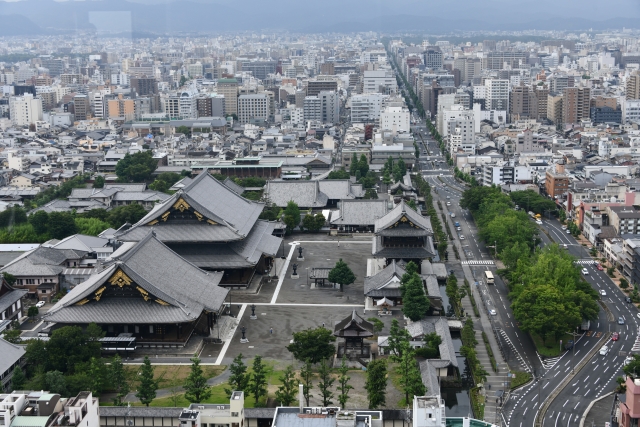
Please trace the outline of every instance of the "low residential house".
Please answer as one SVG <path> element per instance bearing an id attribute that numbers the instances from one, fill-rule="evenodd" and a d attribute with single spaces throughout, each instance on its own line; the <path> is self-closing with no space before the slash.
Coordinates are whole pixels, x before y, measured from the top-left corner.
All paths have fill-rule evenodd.
<path id="1" fill-rule="evenodd" d="M 0 353 L 3 357 L 0 357 L 0 391 L 7 392 L 12 391 L 12 382 L 13 372 L 16 367 L 23 367 L 25 363 L 25 347 L 12 344 L 0 338 Z M 8 426 L 11 424 L 0 424 L 1 425 Z M 0 405 L 2 405 L 2 400 L 0 397 Z M 0 416 L 1 421 L 3 417 Z"/>
<path id="2" fill-rule="evenodd" d="M 64 269 L 70 267 L 78 267 L 88 252 L 69 249 L 58 249 L 46 247 L 41 247 L 25 253 L 8 264 L 0 270 L 16 277 L 15 288 L 28 290 L 28 297 L 36 300 L 50 302 L 60 289 Z"/>
<path id="3" fill-rule="evenodd" d="M 22 301 L 28 292 L 24 289 L 17 289 L 13 287 L 3 278 L 0 281 L 0 331 L 4 330 L 12 321 L 17 320 L 24 316 L 23 309 L 23 303 Z"/>
<path id="4" fill-rule="evenodd" d="M 10 186 L 19 188 L 24 189 L 28 189 L 33 188 L 37 186 L 37 177 L 33 175 L 25 173 L 22 173 L 12 178 L 10 182 Z"/>

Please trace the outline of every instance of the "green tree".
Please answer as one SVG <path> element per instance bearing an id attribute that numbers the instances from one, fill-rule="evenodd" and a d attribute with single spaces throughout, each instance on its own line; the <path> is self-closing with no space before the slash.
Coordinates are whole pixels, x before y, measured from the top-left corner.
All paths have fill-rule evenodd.
<path id="1" fill-rule="evenodd" d="M 94 396 L 100 396 L 105 384 L 105 364 L 101 358 L 92 357 L 90 360 L 89 372 L 90 384 L 90 390 Z"/>
<path id="2" fill-rule="evenodd" d="M 283 406 L 289 406 L 296 400 L 297 386 L 297 382 L 295 378 L 295 374 L 292 365 L 288 365 L 280 378 L 279 378 L 282 384 L 283 385 L 279 386 L 275 394 L 276 400 Z"/>
<path id="3" fill-rule="evenodd" d="M 96 208 L 97 209 L 92 209 L 84 213 L 80 214 L 77 215 L 77 217 L 92 219 L 94 218 L 107 223 L 108 219 L 109 213 L 106 209 Z"/>
<path id="4" fill-rule="evenodd" d="M 29 317 L 32 319 L 37 316 L 38 316 L 39 312 L 39 311 L 38 307 L 34 306 L 30 306 L 27 313 L 28 317 Z"/>
<path id="5" fill-rule="evenodd" d="M 370 362 L 367 366 L 367 375 L 365 387 L 369 404 L 369 409 L 375 409 L 386 404 L 387 371 L 386 359 L 377 359 Z"/>
<path id="6" fill-rule="evenodd" d="M 180 78 L 179 83 L 179 87 L 185 86 L 184 85 L 187 81 L 187 80 L 186 76 L 182 75 Z"/>
<path id="7" fill-rule="evenodd" d="M 67 389 L 67 385 L 65 377 L 62 372 L 55 370 L 57 371 L 51 371 L 46 373 L 44 379 L 45 387 L 50 393 L 54 393 L 59 394 L 63 397 L 68 397 L 69 393 Z"/>
<path id="8" fill-rule="evenodd" d="M 360 171 L 361 175 L 363 177 L 367 175 L 369 171 L 369 166 L 367 158 L 365 154 L 361 154 L 360 159 L 358 163 L 358 167 Z"/>
<path id="9" fill-rule="evenodd" d="M 73 214 L 66 212 L 53 212 L 49 213 L 48 230 L 49 235 L 53 238 L 61 240 L 69 236 L 77 233 L 77 228 Z"/>
<path id="10" fill-rule="evenodd" d="M 147 214 L 147 211 L 140 205 L 135 203 L 129 205 L 117 207 L 110 211 L 108 217 L 108 221 L 113 228 L 117 229 L 126 223 L 135 224 Z"/>
<path id="11" fill-rule="evenodd" d="M 371 317 L 366 320 L 373 324 L 374 329 L 373 330 L 374 334 L 376 334 L 382 331 L 384 327 L 384 322 L 383 322 L 379 319 L 375 317 Z"/>
<path id="12" fill-rule="evenodd" d="M 414 201 L 413 199 L 408 202 L 407 203 L 408 206 L 415 211 L 417 211 L 417 206 L 415 200 Z"/>
<path id="13" fill-rule="evenodd" d="M 140 382 L 136 396 L 140 401 L 140 402 L 148 407 L 151 402 L 156 398 L 156 392 L 158 388 L 158 384 L 154 377 L 154 369 L 148 356 L 145 356 L 140 372 L 139 378 Z"/>
<path id="14" fill-rule="evenodd" d="M 413 396 L 424 396 L 426 391 L 422 379 L 416 360 L 415 350 L 406 342 L 406 346 L 396 368 L 399 375 L 399 381 L 403 392 L 405 396 L 404 404 L 409 405 Z"/>
<path id="15" fill-rule="evenodd" d="M 150 151 L 141 151 L 132 155 L 127 153 L 124 158 L 119 161 L 116 166 L 116 174 L 121 182 L 142 182 L 150 180 L 153 172 L 155 171 L 158 165 L 158 161 L 153 158 L 153 153 Z"/>
<path id="16" fill-rule="evenodd" d="M 356 153 L 353 153 L 350 166 L 349 173 L 351 176 L 355 176 L 357 171 L 359 170 L 359 162 Z"/>
<path id="17" fill-rule="evenodd" d="M 340 290 L 343 291 L 343 286 L 351 284 L 355 282 L 356 277 L 352 271 L 346 263 L 340 258 L 332 270 L 329 271 L 328 278 L 329 282 L 334 283 L 338 283 L 340 286 Z"/>
<path id="18" fill-rule="evenodd" d="M 94 179 L 93 188 L 104 188 L 105 182 L 105 180 L 103 176 L 101 175 L 99 175 Z"/>
<path id="19" fill-rule="evenodd" d="M 397 165 L 400 173 L 403 178 L 407 171 L 407 169 L 406 164 L 402 158 L 399 158 L 397 162 Z"/>
<path id="20" fill-rule="evenodd" d="M 7 272 L 2 272 L 2 275 L 5 281 L 11 286 L 12 286 L 16 283 L 17 279 L 15 276 Z"/>
<path id="21" fill-rule="evenodd" d="M 346 362 L 346 357 L 344 354 L 341 361 L 341 365 L 339 369 L 340 376 L 338 378 L 338 389 L 339 393 L 338 398 L 341 408 L 345 408 L 348 400 L 349 400 L 349 391 L 354 388 L 349 383 L 351 377 L 347 375 L 349 369 Z"/>
<path id="22" fill-rule="evenodd" d="M 426 314 L 430 307 L 430 303 L 426 295 L 422 284 L 422 280 L 418 274 L 414 273 L 407 283 L 404 285 L 403 300 L 403 306 L 402 310 L 404 315 L 413 321 L 417 321 L 423 318 Z"/>
<path id="23" fill-rule="evenodd" d="M 326 179 L 329 180 L 341 180 L 348 179 L 350 178 L 350 174 L 342 169 L 336 169 L 329 172 L 329 173 Z"/>
<path id="24" fill-rule="evenodd" d="M 11 389 L 16 391 L 19 390 L 23 390 L 27 379 L 25 375 L 20 366 L 16 366 L 12 371 L 11 384 Z"/>
<path id="25" fill-rule="evenodd" d="M 636 354 L 631 355 L 632 359 L 623 368 L 623 372 L 627 375 L 633 378 L 640 378 L 640 355 Z"/>
<path id="26" fill-rule="evenodd" d="M 306 406 L 309 406 L 309 401 L 312 396 L 311 391 L 313 388 L 313 376 L 314 378 L 313 366 L 311 360 L 306 359 L 300 371 L 300 382 L 303 386 L 303 395 L 306 402 Z"/>
<path id="27" fill-rule="evenodd" d="M 384 171 L 383 179 L 383 183 L 386 185 L 390 185 L 392 182 L 392 181 L 389 169 Z"/>
<path id="28" fill-rule="evenodd" d="M 185 398 L 192 403 L 199 403 L 205 401 L 210 397 L 212 392 L 211 387 L 207 385 L 207 380 L 200 365 L 201 361 L 197 356 L 190 359 L 192 363 L 190 372 L 185 381 L 184 387 L 185 391 Z"/>
<path id="29" fill-rule="evenodd" d="M 300 210 L 297 204 L 293 201 L 289 201 L 284 211 L 284 218 L 283 220 L 287 227 L 287 230 L 289 233 L 293 231 L 293 229 L 299 225 L 301 220 Z"/>
<path id="30" fill-rule="evenodd" d="M 17 344 L 21 342 L 21 330 L 19 329 L 5 329 L 3 332 L 3 339 L 10 343 L 15 344 Z"/>
<path id="31" fill-rule="evenodd" d="M 156 179 L 150 184 L 148 185 L 149 189 L 160 192 L 165 193 L 169 192 L 170 185 L 166 182 L 165 181 Z"/>
<path id="32" fill-rule="evenodd" d="M 315 232 L 321 229 L 324 225 L 326 221 L 325 217 L 320 213 L 314 215 L 310 214 L 306 214 L 302 222 L 304 228 L 310 231 Z"/>
<path id="33" fill-rule="evenodd" d="M 248 388 L 249 392 L 253 395 L 256 407 L 261 398 L 267 394 L 266 365 L 262 361 L 262 357 L 258 355 L 254 358 L 252 368 L 253 372 L 250 379 Z"/>
<path id="34" fill-rule="evenodd" d="M 78 233 L 87 235 L 96 236 L 98 235 L 111 226 L 108 222 L 102 221 L 96 218 L 85 218 L 77 217 L 73 220 L 75 221 Z"/>
<path id="35" fill-rule="evenodd" d="M 243 391 L 248 390 L 248 384 L 251 376 L 247 372 L 247 367 L 243 361 L 243 357 L 242 352 L 234 358 L 232 363 L 229 367 L 230 375 L 228 382 L 230 387 L 224 389 L 229 399 L 234 391 Z"/>
<path id="36" fill-rule="evenodd" d="M 393 319 L 390 329 L 388 340 L 388 351 L 390 356 L 394 358 L 401 358 L 403 353 L 404 342 L 409 342 L 411 338 L 409 332 L 405 329 L 400 327 L 399 323 L 397 319 Z"/>
<path id="37" fill-rule="evenodd" d="M 114 406 L 124 406 L 123 398 L 130 392 L 130 385 L 127 379 L 123 364 L 120 357 L 117 353 L 113 358 L 110 365 L 109 374 L 111 383 L 111 387 L 116 393 L 113 399 Z"/>
<path id="38" fill-rule="evenodd" d="M 29 222 L 32 226 L 34 230 L 37 234 L 45 234 L 48 228 L 49 216 L 47 212 L 42 210 L 36 212 L 29 216 Z"/>
<path id="39" fill-rule="evenodd" d="M 308 329 L 293 333 L 293 342 L 286 347 L 293 354 L 295 358 L 301 361 L 309 360 L 313 364 L 318 363 L 320 360 L 332 357 L 335 352 L 335 347 L 333 344 L 337 339 L 328 328 L 319 327 L 314 329 Z"/>
<path id="40" fill-rule="evenodd" d="M 332 376 L 331 369 L 327 363 L 327 359 L 322 359 L 318 371 L 319 378 L 318 387 L 321 397 L 322 397 L 323 407 L 327 407 L 333 403 L 331 400 L 334 396 L 334 395 L 331 389 L 335 380 Z"/>

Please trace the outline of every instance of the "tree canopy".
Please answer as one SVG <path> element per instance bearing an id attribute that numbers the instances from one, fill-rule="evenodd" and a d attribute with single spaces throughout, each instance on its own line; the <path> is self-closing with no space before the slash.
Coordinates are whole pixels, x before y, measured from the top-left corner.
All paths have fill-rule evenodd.
<path id="1" fill-rule="evenodd" d="M 153 172 L 155 171 L 158 165 L 158 161 L 153 158 L 153 153 L 149 150 L 137 152 L 132 155 L 127 153 L 124 158 L 119 161 L 116 166 L 116 174 L 121 182 L 144 182 L 150 180 Z"/>
<path id="2" fill-rule="evenodd" d="M 334 283 L 338 283 L 340 286 L 341 291 L 344 285 L 349 285 L 355 282 L 356 276 L 346 263 L 340 258 L 333 269 L 329 271 L 328 278 L 329 282 Z"/>
<path id="3" fill-rule="evenodd" d="M 313 329 L 307 329 L 293 334 L 293 342 L 286 347 L 294 356 L 297 360 L 304 361 L 308 360 L 314 364 L 323 359 L 333 357 L 335 350 L 334 342 L 336 341 L 336 338 L 329 329 L 320 327 Z"/>

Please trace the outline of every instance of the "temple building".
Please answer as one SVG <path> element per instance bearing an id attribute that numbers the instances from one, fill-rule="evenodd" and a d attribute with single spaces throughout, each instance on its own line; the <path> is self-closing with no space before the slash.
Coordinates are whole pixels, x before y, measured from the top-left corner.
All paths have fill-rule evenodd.
<path id="1" fill-rule="evenodd" d="M 56 323 L 56 327 L 71 325 L 83 326 L 96 322 L 111 337 L 124 335 L 137 338 L 138 346 L 183 346 L 193 334 L 210 336 L 222 310 L 225 299 L 229 291 L 219 285 L 223 273 L 204 271 L 179 256 L 156 237 L 151 228 L 147 228 L 147 235 L 135 244 L 124 244 L 103 264 L 96 268 L 96 273 L 73 289 L 43 316 L 44 321 Z"/>
<path id="2" fill-rule="evenodd" d="M 422 260 L 433 258 L 436 254 L 433 242 L 433 231 L 429 217 L 424 217 L 406 204 L 402 199 L 396 207 L 375 222 L 372 254 L 376 258 L 385 258 L 387 265 L 394 260 L 398 261 L 402 260 L 406 262 L 413 261 L 420 267 Z"/>
<path id="3" fill-rule="evenodd" d="M 186 260 L 206 271 L 224 271 L 220 285 L 230 288 L 248 287 L 257 271 L 263 274 L 272 268 L 274 258 L 283 240 L 273 235 L 279 223 L 258 219 L 264 207 L 264 203 L 255 202 L 244 198 L 231 188 L 220 182 L 204 171 L 165 201 L 157 205 L 143 218 L 131 227 L 124 227 L 116 233 L 116 239 L 125 242 L 135 242 L 140 240 L 152 230 L 156 233 L 157 238 Z"/>
<path id="4" fill-rule="evenodd" d="M 373 325 L 361 317 L 353 310 L 352 314 L 335 324 L 333 335 L 338 338 L 343 338 L 345 342 L 339 342 L 338 345 L 337 359 L 341 359 L 343 355 L 352 360 L 357 360 L 366 366 L 366 358 L 370 358 L 370 343 L 365 343 L 364 339 L 370 339 L 374 336 Z"/>

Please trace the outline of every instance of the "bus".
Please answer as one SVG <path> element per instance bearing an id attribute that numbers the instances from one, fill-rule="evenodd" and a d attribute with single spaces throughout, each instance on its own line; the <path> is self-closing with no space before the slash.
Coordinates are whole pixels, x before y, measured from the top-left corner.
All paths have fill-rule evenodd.
<path id="1" fill-rule="evenodd" d="M 494 284 L 494 277 L 491 271 L 485 271 L 485 279 L 487 284 L 492 285 Z"/>

